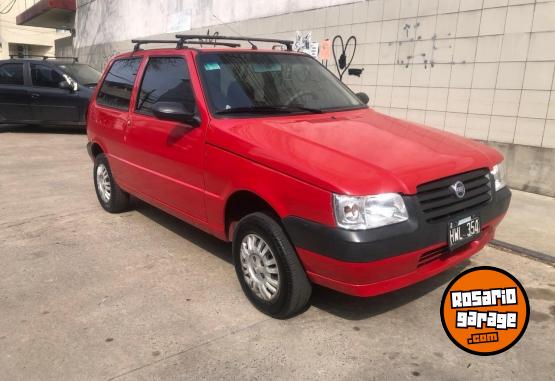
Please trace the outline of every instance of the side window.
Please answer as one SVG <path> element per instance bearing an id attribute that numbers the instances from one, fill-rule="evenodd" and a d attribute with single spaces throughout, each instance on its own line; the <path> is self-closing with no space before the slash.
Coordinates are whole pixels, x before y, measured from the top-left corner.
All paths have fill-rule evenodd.
<path id="1" fill-rule="evenodd" d="M 144 74 L 136 107 L 137 111 L 144 114 L 152 115 L 152 106 L 157 102 L 178 102 L 184 105 L 187 110 L 195 111 L 195 102 L 188 69 L 186 62 L 183 58 L 171 57 L 154 57 L 149 59 L 147 67 Z"/>
<path id="2" fill-rule="evenodd" d="M 135 58 L 133 59 L 128 59 L 118 60 L 113 63 L 100 89 L 96 100 L 98 104 L 110 107 L 124 110 L 128 109 L 135 79 L 140 64 L 141 58 Z"/>
<path id="3" fill-rule="evenodd" d="M 63 76 L 53 69 L 47 66 L 43 65 L 35 64 L 31 64 L 31 75 L 33 86 L 44 87 L 57 88 L 59 87 L 59 83 L 65 80 Z"/>
<path id="4" fill-rule="evenodd" d="M 19 63 L 11 63 L 9 64 L 5 64 L 0 67 L 0 84 L 9 85 L 24 85 L 23 72 L 23 64 Z"/>

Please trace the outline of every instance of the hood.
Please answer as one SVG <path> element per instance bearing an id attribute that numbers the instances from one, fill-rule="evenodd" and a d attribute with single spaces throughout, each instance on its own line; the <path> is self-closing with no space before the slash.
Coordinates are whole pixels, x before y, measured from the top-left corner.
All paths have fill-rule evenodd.
<path id="1" fill-rule="evenodd" d="M 444 177 L 485 167 L 489 168 L 502 160 L 502 156 L 495 150 L 477 142 L 433 128 L 393 118 L 368 109 L 352 111 L 296 116 L 240 119 L 213 119 L 207 138 L 209 143 L 316 186 L 336 193 L 358 195 L 392 192 L 414 194 L 418 185 Z"/>

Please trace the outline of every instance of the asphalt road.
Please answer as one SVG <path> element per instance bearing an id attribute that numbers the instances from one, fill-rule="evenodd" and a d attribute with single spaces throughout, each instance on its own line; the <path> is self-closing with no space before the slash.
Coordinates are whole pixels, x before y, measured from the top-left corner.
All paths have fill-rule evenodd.
<path id="1" fill-rule="evenodd" d="M 439 379 L 446 380 L 553 379 L 555 370 L 555 269 L 550 265 L 488 247 L 464 265 L 414 286 L 387 295 L 366 299 L 353 298 L 322 288 L 315 288 L 311 307 L 303 314 L 287 321 L 273 320 L 255 310 L 243 295 L 230 262 L 229 246 L 142 202 L 134 201 L 135 210 L 119 215 L 106 214 L 97 203 L 92 184 L 92 164 L 85 151 L 86 136 L 65 130 L 0 129 L 0 345 L 0 380 L 175 380 L 207 378 L 246 379 Z M 508 270 L 522 282 L 530 298 L 532 313 L 527 332 L 518 344 L 503 354 L 488 357 L 472 356 L 454 346 L 443 332 L 438 311 L 442 293 L 448 282 L 464 268 L 479 265 L 494 265 Z"/>

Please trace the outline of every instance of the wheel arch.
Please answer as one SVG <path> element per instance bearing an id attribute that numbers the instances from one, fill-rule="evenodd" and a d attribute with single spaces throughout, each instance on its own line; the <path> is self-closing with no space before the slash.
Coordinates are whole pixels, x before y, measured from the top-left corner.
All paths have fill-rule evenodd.
<path id="1" fill-rule="evenodd" d="M 269 202 L 259 195 L 251 190 L 242 189 L 234 192 L 227 198 L 224 210 L 224 215 L 225 233 L 228 239 L 232 240 L 235 227 L 238 221 L 246 215 L 256 212 L 264 212 L 274 219 L 281 225 L 281 219 L 277 211 Z"/>
<path id="2" fill-rule="evenodd" d="M 92 142 L 90 148 L 91 155 L 94 159 L 95 158 L 100 154 L 105 152 L 101 145 L 100 144 L 96 142 Z"/>
<path id="3" fill-rule="evenodd" d="M 87 150 L 90 156 L 93 160 L 100 154 L 103 153 L 107 155 L 108 153 L 107 149 L 106 148 L 103 143 L 96 139 L 89 136 L 89 140 L 87 144 Z"/>

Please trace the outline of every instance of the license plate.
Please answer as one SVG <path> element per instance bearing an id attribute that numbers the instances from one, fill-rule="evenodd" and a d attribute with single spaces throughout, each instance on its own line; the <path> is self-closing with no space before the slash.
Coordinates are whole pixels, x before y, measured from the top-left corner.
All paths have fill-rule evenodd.
<path id="1" fill-rule="evenodd" d="M 475 215 L 455 220 L 449 222 L 448 227 L 448 234 L 449 248 L 452 250 L 457 248 L 471 241 L 477 237 L 480 233 L 481 226 L 479 216 Z"/>

